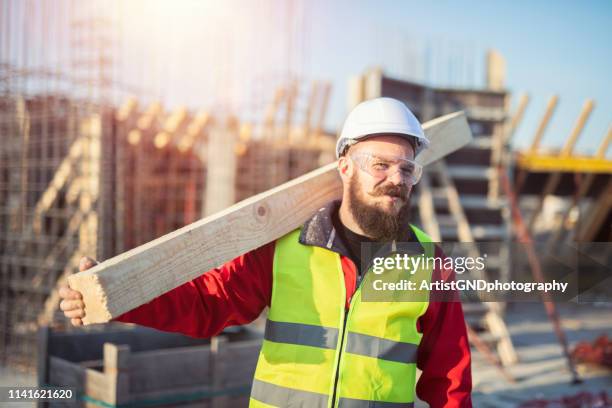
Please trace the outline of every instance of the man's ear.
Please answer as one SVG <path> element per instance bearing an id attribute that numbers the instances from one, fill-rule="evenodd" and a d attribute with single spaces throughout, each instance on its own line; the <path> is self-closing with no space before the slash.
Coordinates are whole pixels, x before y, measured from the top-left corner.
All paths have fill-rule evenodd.
<path id="1" fill-rule="evenodd" d="M 350 177 L 352 174 L 352 164 L 348 158 L 347 156 L 342 156 L 337 160 L 338 166 L 338 170 L 341 177 L 343 181 L 347 181 Z"/>

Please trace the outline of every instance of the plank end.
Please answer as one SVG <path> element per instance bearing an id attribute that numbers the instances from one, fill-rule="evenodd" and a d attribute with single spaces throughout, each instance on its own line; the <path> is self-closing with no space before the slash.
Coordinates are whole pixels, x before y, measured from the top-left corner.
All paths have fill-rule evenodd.
<path id="1" fill-rule="evenodd" d="M 108 308 L 106 294 L 97 274 L 93 274 L 86 271 L 68 277 L 68 283 L 71 289 L 78 291 L 82 294 L 85 307 L 85 312 L 86 316 L 82 319 L 84 325 L 109 322 L 113 317 Z"/>

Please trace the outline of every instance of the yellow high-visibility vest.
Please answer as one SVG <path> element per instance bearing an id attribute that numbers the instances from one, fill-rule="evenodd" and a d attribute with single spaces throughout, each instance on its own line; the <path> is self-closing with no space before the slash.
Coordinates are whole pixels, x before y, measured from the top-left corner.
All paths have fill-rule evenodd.
<path id="1" fill-rule="evenodd" d="M 362 301 L 362 288 L 373 275 L 371 270 L 364 274 L 364 280 L 351 298 L 349 310 L 345 310 L 346 288 L 339 254 L 321 247 L 304 245 L 298 242 L 300 228 L 277 240 L 274 254 L 272 298 L 263 343 L 254 377 L 249 407 L 360 408 L 397 408 L 412 407 L 414 403 L 417 349 L 423 335 L 417 331 L 417 319 L 427 311 L 428 299 L 421 301 Z M 433 257 L 434 245 L 424 232 L 411 225 L 417 238 L 425 250 L 425 256 Z M 423 267 L 412 276 L 418 279 L 431 279 L 432 269 Z"/>

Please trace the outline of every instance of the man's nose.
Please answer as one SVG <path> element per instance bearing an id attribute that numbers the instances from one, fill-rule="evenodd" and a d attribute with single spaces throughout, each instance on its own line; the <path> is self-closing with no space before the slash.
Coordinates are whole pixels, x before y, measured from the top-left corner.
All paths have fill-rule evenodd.
<path id="1" fill-rule="evenodd" d="M 397 186 L 398 185 L 408 185 L 408 177 L 403 176 L 401 171 L 396 171 L 388 177 L 388 180 L 393 184 Z"/>

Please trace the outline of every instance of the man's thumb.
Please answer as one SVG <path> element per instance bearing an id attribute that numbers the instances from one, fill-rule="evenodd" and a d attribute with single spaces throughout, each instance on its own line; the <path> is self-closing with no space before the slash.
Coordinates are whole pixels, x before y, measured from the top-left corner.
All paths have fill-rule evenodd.
<path id="1" fill-rule="evenodd" d="M 79 266 L 79 271 L 84 271 L 98 264 L 98 262 L 91 258 L 86 256 L 85 256 L 80 259 Z"/>

